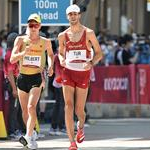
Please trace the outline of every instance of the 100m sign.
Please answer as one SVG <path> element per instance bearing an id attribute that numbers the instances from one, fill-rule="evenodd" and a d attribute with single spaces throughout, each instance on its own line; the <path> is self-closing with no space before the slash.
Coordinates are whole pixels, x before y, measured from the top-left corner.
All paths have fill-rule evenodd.
<path id="1" fill-rule="evenodd" d="M 52 2 L 48 0 L 36 0 L 34 1 L 35 3 L 35 7 L 38 9 L 43 9 L 43 8 L 47 9 L 51 8 L 52 9 L 57 9 L 58 7 L 58 3 L 56 2 Z"/>

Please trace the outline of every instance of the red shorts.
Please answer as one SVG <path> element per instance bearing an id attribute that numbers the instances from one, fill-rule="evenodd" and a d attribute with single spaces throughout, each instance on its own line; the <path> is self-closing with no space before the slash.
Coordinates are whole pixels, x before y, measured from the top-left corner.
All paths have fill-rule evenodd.
<path id="1" fill-rule="evenodd" d="M 73 87 L 77 87 L 85 89 L 88 87 L 90 79 L 90 70 L 86 71 L 78 71 L 70 70 L 66 68 L 64 68 L 62 72 L 62 81 L 63 85 L 68 85 Z"/>

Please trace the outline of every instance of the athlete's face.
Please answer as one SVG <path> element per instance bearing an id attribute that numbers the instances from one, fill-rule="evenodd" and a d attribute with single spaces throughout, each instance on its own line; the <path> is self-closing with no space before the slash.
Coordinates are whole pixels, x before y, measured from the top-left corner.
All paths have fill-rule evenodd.
<path id="1" fill-rule="evenodd" d="M 38 32 L 40 30 L 41 26 L 42 25 L 33 20 L 32 20 L 28 22 L 28 27 L 31 33 L 32 32 Z"/>
<path id="2" fill-rule="evenodd" d="M 80 18 L 80 13 L 72 12 L 68 14 L 68 19 L 71 25 L 74 25 L 78 23 Z"/>

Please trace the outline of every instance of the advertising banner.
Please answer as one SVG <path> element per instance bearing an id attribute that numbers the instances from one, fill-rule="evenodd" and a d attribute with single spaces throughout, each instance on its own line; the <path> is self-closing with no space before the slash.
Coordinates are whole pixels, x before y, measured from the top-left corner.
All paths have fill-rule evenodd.
<path id="1" fill-rule="evenodd" d="M 137 87 L 138 87 L 137 94 L 139 103 L 144 104 L 150 104 L 150 93 L 149 95 L 150 91 L 150 66 L 148 65 L 138 65 L 137 68 L 137 80 L 138 80 L 137 84 L 138 82 Z"/>
<path id="2" fill-rule="evenodd" d="M 134 95 L 132 95 L 131 90 L 132 87 L 135 91 L 135 88 L 133 84 L 131 87 L 131 83 L 134 83 L 135 77 L 134 74 L 135 66 L 131 67 L 127 66 L 113 66 L 103 67 L 99 66 L 101 67 L 95 67 L 94 72 L 95 70 L 95 76 L 96 80 L 95 82 L 91 82 L 90 96 L 89 97 L 90 102 L 112 103 L 133 103 L 131 102 L 136 100 L 132 100 L 130 99 L 133 98 L 135 99 L 135 93 L 133 92 Z"/>

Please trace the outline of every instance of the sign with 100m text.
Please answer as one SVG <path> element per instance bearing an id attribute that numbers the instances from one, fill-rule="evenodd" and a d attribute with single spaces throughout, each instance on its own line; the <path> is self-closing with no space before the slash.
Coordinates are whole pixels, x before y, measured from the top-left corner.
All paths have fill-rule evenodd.
<path id="1" fill-rule="evenodd" d="M 66 17 L 66 9 L 71 3 L 72 5 L 72 0 L 20 0 L 19 3 L 20 19 L 20 23 L 21 25 L 25 25 L 27 24 L 27 20 L 30 14 L 35 13 L 39 14 L 41 17 L 42 21 L 42 25 L 61 25 L 68 25 L 68 21 Z"/>

